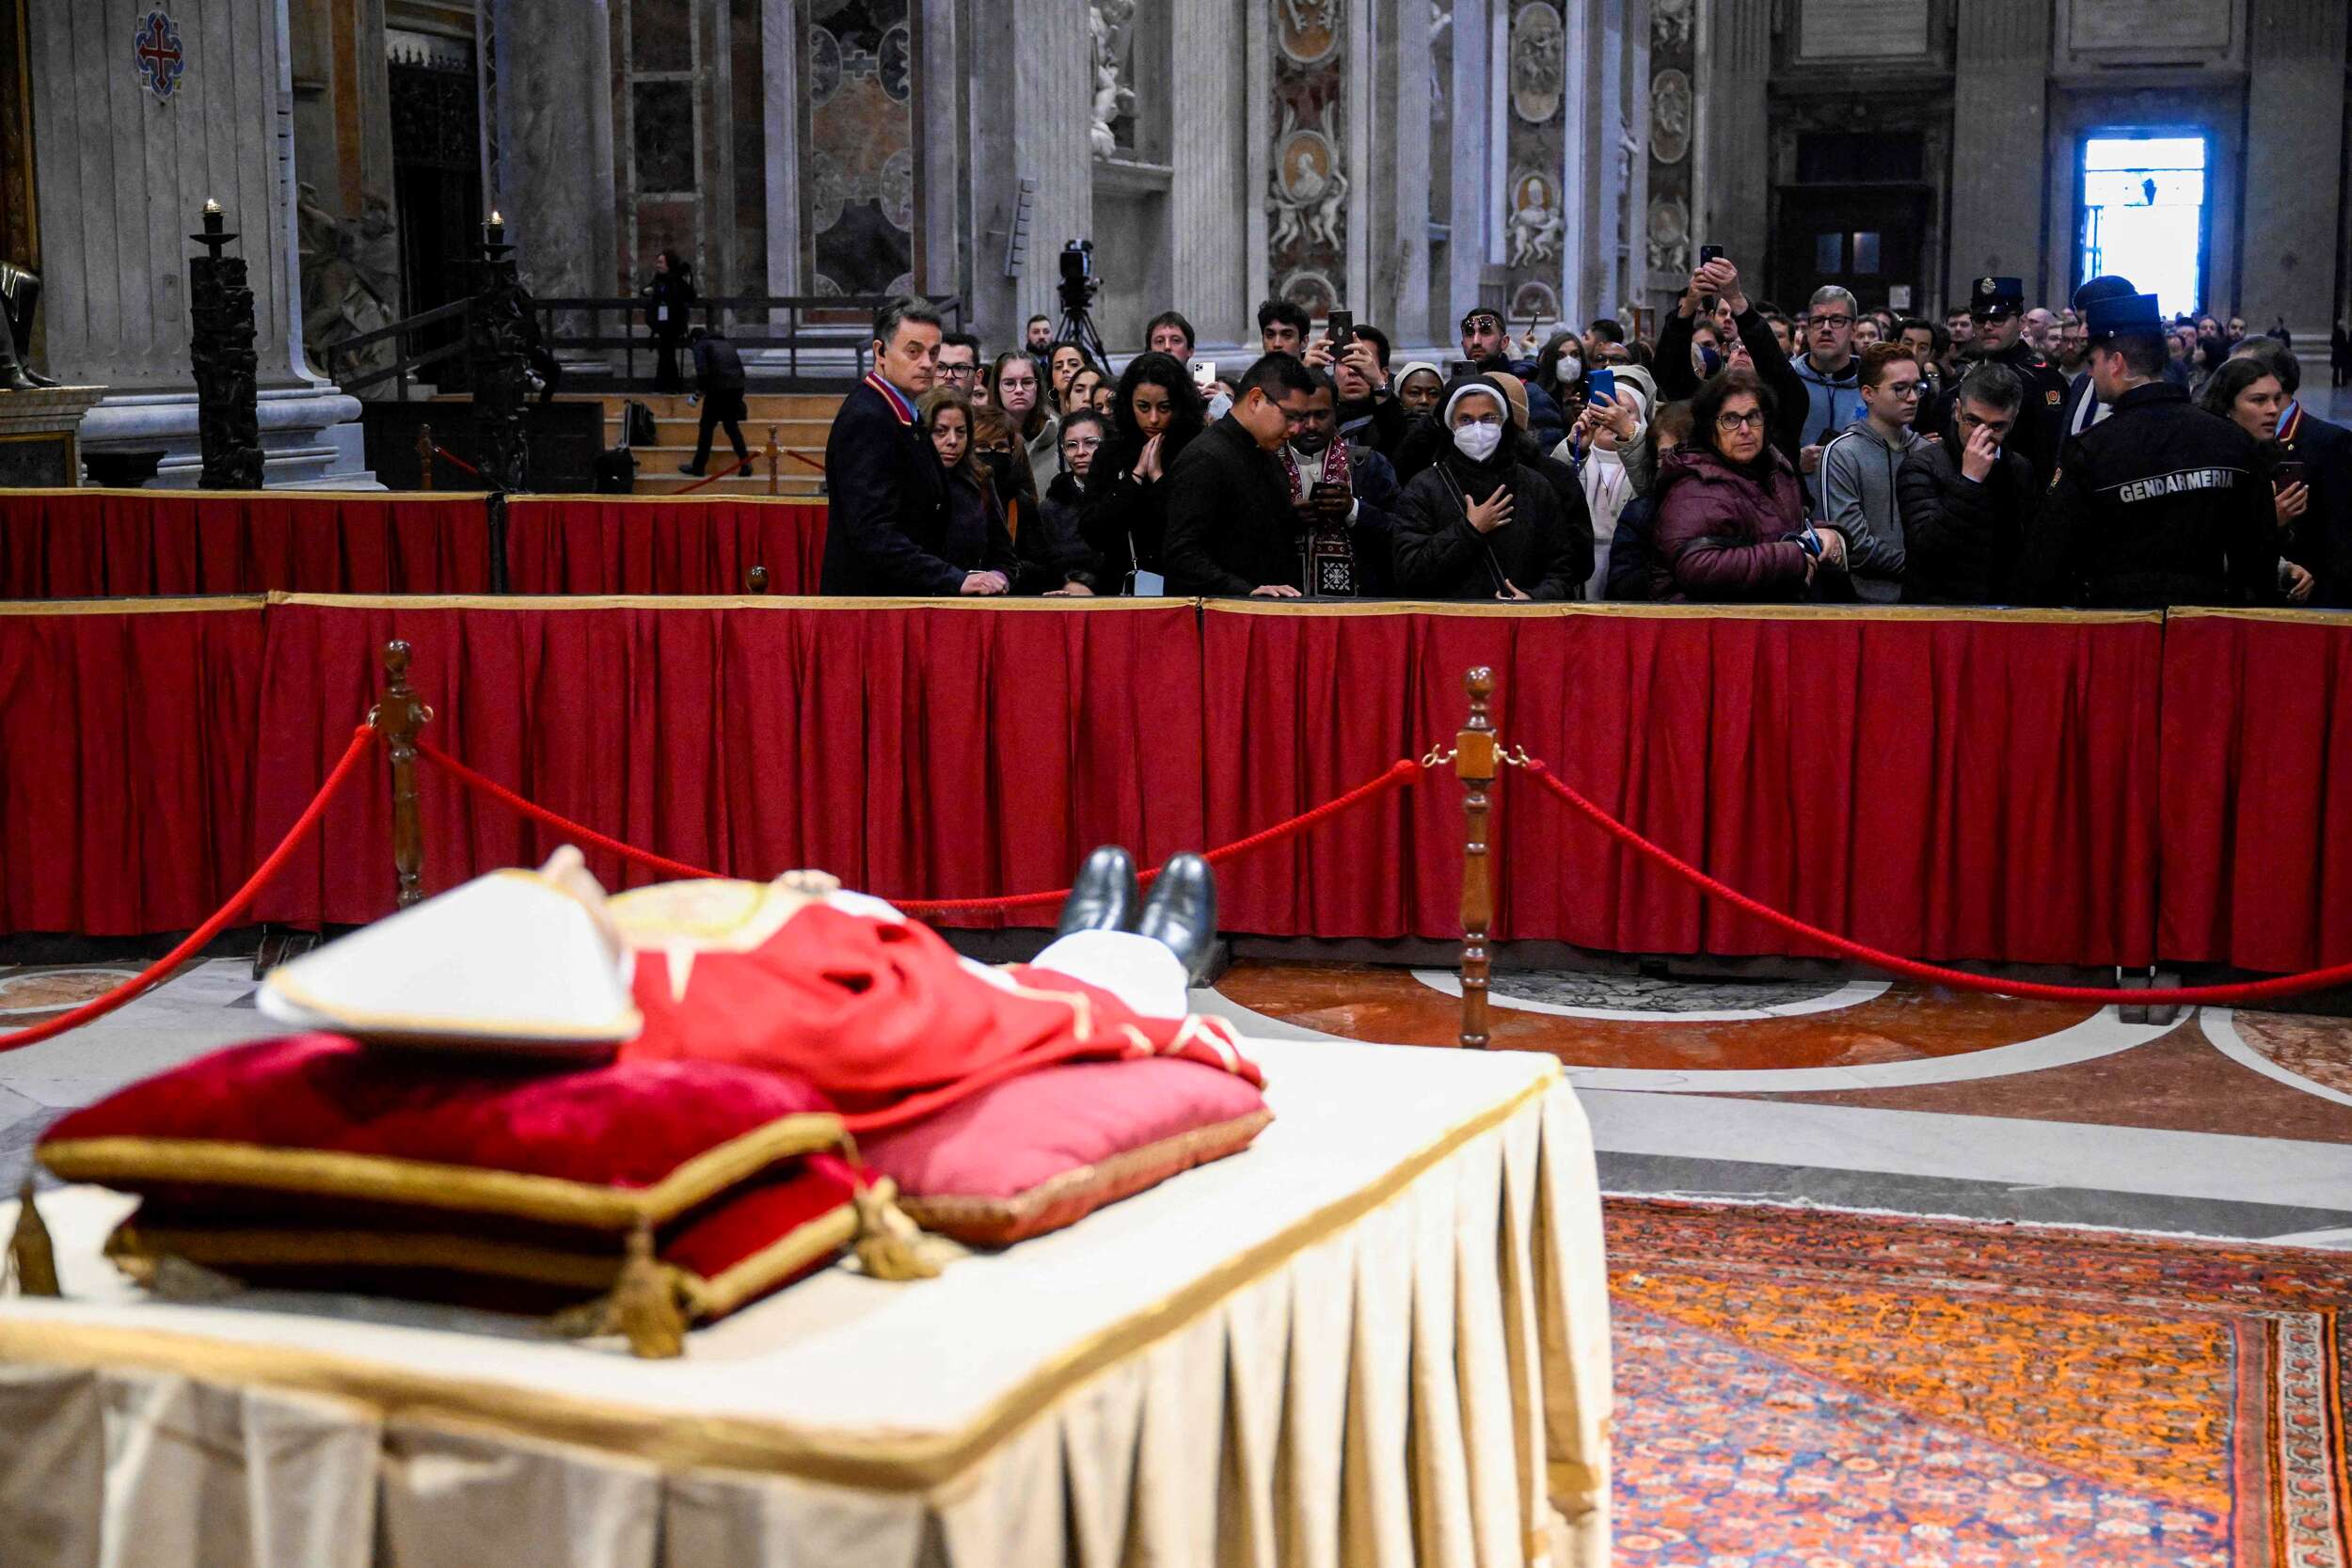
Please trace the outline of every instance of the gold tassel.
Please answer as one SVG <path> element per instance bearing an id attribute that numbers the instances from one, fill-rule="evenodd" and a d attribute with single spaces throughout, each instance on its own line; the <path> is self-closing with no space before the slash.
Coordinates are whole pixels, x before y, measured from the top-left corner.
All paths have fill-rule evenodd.
<path id="1" fill-rule="evenodd" d="M 857 1186 L 852 1195 L 860 1227 L 853 1246 L 861 1269 L 869 1276 L 892 1282 L 934 1277 L 941 1272 L 939 1262 L 926 1256 L 920 1245 L 924 1232 L 892 1201 L 892 1190 L 882 1181 Z"/>
<path id="2" fill-rule="evenodd" d="M 26 1174 L 19 1194 L 20 1212 L 8 1249 L 8 1261 L 21 1296 L 61 1298 L 54 1243 L 35 1206 L 33 1178 Z"/>
<path id="3" fill-rule="evenodd" d="M 681 1307 L 678 1275 L 654 1257 L 651 1227 L 642 1221 L 628 1235 L 626 1259 L 611 1293 L 592 1303 L 555 1315 L 555 1331 L 567 1337 L 585 1338 L 615 1333 L 626 1337 L 632 1354 L 641 1358 L 675 1358 L 683 1355 L 688 1320 Z"/>

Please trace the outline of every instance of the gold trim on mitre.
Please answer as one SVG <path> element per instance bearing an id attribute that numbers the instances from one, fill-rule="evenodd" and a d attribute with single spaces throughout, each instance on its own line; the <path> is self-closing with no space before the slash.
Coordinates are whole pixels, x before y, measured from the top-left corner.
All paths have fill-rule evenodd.
<path id="1" fill-rule="evenodd" d="M 838 890 L 838 881 L 825 873 L 791 872 L 765 883 L 725 879 L 698 879 L 654 884 L 610 896 L 605 909 L 626 945 L 637 950 L 748 952 L 761 946 L 796 914 Z"/>

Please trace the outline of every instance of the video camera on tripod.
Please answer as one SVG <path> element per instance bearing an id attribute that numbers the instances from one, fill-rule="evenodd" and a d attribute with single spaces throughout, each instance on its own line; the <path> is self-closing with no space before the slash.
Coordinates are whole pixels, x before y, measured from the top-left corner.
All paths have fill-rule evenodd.
<path id="1" fill-rule="evenodd" d="M 1094 274 L 1092 244 L 1089 238 L 1068 241 L 1058 258 L 1059 282 L 1057 288 L 1063 313 L 1057 336 L 1059 341 L 1075 343 L 1099 365 L 1108 365 L 1107 354 L 1090 315 L 1089 304 L 1100 289 L 1100 280 Z"/>
<path id="2" fill-rule="evenodd" d="M 1059 297 L 1066 312 L 1085 312 L 1100 287 L 1100 281 L 1094 275 L 1091 240 L 1073 240 L 1067 243 L 1059 257 Z"/>

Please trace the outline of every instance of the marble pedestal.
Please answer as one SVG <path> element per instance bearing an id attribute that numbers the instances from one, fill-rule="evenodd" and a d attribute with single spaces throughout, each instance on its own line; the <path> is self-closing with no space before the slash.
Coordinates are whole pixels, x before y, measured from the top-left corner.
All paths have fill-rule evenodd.
<path id="1" fill-rule="evenodd" d="M 76 434 L 86 412 L 104 395 L 103 387 L 59 387 L 0 392 L 0 488 L 65 487 L 81 483 Z"/>
<path id="2" fill-rule="evenodd" d="M 381 489 L 366 462 L 358 400 L 331 387 L 300 386 L 262 388 L 257 398 L 267 488 Z M 162 450 L 166 453 L 151 485 L 158 488 L 196 488 L 202 470 L 197 394 L 190 390 L 111 395 L 89 409 L 80 423 L 80 443 L 85 451 Z"/>

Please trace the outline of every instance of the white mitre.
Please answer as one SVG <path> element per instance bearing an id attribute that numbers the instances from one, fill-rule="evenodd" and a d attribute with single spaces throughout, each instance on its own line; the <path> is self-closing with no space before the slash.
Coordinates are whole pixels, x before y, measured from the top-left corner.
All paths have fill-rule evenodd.
<path id="1" fill-rule="evenodd" d="M 329 1030 L 384 1043 L 526 1052 L 609 1052 L 643 1028 L 630 989 L 630 960 L 604 910 L 601 891 L 568 847 L 539 871 L 505 870 L 490 873 L 337 940 L 269 974 L 257 1000 L 262 1014 L 294 1027 Z"/>

